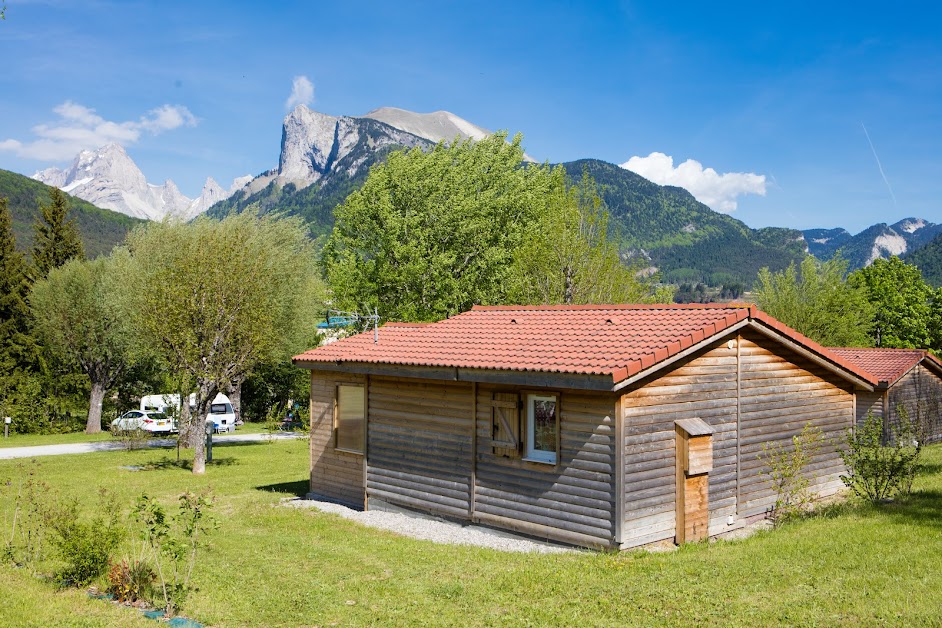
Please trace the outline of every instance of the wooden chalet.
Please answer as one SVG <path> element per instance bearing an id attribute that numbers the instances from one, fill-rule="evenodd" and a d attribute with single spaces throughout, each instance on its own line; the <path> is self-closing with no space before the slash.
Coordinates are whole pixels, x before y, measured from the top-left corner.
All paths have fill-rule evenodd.
<path id="1" fill-rule="evenodd" d="M 857 397 L 856 423 L 862 426 L 869 413 L 882 420 L 884 427 L 884 441 L 889 443 L 893 430 L 900 424 L 899 409 L 905 408 L 906 415 L 914 423 L 918 437 L 926 444 L 942 441 L 942 361 L 925 350 L 915 349 L 869 348 L 832 348 L 833 352 L 860 368 L 869 372 L 879 381 L 874 391 L 859 391 Z"/>
<path id="2" fill-rule="evenodd" d="M 810 422 L 836 440 L 855 424 L 855 392 L 872 391 L 877 382 L 870 374 L 750 306 L 658 305 L 477 307 L 453 318 L 430 324 L 389 323 L 380 328 L 376 342 L 371 331 L 296 355 L 295 365 L 311 370 L 311 492 L 365 509 L 401 507 L 512 530 L 538 537 L 590 547 L 631 547 L 668 539 L 683 542 L 727 532 L 766 514 L 776 498 L 760 454 L 764 443 L 787 442 Z M 824 496 L 841 488 L 842 461 L 832 448 L 823 448 L 807 467 L 815 491 Z"/>

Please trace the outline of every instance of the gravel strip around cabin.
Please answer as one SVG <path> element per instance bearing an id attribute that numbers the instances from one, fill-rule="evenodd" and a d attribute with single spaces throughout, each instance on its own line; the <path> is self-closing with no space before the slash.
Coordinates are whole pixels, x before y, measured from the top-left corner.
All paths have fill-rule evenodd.
<path id="1" fill-rule="evenodd" d="M 579 551 L 573 548 L 530 539 L 502 531 L 475 525 L 464 525 L 423 516 L 382 511 L 359 511 L 333 502 L 315 499 L 290 498 L 283 501 L 284 505 L 297 508 L 313 508 L 321 512 L 332 513 L 370 527 L 381 529 L 418 539 L 444 544 L 470 545 L 510 552 L 559 553 Z"/>

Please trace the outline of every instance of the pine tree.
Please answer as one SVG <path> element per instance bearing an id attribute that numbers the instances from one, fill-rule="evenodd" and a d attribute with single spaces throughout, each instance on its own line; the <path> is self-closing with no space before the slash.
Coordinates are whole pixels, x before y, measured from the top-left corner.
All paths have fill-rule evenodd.
<path id="1" fill-rule="evenodd" d="M 7 198 L 0 198 L 0 375 L 7 375 L 19 368 L 26 368 L 35 360 L 36 346 L 29 333 L 29 309 L 26 298 L 29 288 L 25 258 L 15 247 L 15 239 L 12 226 L 12 217 L 7 205 Z"/>
<path id="2" fill-rule="evenodd" d="M 51 269 L 59 267 L 72 258 L 84 259 L 84 251 L 78 230 L 73 221 L 68 220 L 69 205 L 65 194 L 57 188 L 50 189 L 50 205 L 40 205 L 41 216 L 34 224 L 35 236 L 32 256 L 36 279 L 45 278 Z"/>

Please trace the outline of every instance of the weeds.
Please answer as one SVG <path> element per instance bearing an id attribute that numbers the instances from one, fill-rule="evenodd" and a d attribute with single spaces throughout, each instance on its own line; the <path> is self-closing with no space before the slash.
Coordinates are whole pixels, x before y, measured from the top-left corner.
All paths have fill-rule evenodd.
<path id="1" fill-rule="evenodd" d="M 773 524 L 778 525 L 789 519 L 799 516 L 808 511 L 814 498 L 810 490 L 810 481 L 802 472 L 820 450 L 823 443 L 823 436 L 821 430 L 808 422 L 800 433 L 792 437 L 790 447 L 781 443 L 762 443 L 762 453 L 758 456 L 769 466 L 769 471 L 777 497 L 771 515 Z"/>

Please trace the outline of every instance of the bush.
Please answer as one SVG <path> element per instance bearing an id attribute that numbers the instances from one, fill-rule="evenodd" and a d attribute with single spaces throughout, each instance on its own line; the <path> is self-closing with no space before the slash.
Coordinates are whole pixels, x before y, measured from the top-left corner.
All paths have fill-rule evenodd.
<path id="1" fill-rule="evenodd" d="M 848 472 L 841 476 L 842 481 L 859 497 L 875 502 L 909 494 L 918 468 L 922 444 L 914 438 L 914 427 L 905 408 L 901 406 L 897 408 L 899 423 L 889 428 L 885 446 L 883 421 L 869 413 L 863 426 L 849 432 L 846 441 L 847 448 L 839 451 Z"/>
<path id="2" fill-rule="evenodd" d="M 813 495 L 809 490 L 810 482 L 806 476 L 802 475 L 804 469 L 820 449 L 823 441 L 821 430 L 808 422 L 802 431 L 791 439 L 791 447 L 778 443 L 773 444 L 763 443 L 761 457 L 769 467 L 768 473 L 771 477 L 777 496 L 771 515 L 772 522 L 776 525 L 802 514 L 808 510 L 813 500 Z"/>
<path id="3" fill-rule="evenodd" d="M 121 541 L 124 532 L 119 522 L 119 511 L 114 495 L 104 490 L 100 491 L 98 514 L 89 521 L 82 521 L 79 516 L 77 499 L 60 504 L 51 517 L 51 527 L 54 533 L 51 540 L 65 564 L 56 573 L 56 579 L 63 585 L 84 586 L 107 570 L 111 560 L 111 554 Z"/>
<path id="4" fill-rule="evenodd" d="M 118 563 L 112 563 L 108 573 L 109 590 L 120 603 L 133 603 L 139 600 L 149 598 L 152 592 L 153 586 L 156 579 L 156 574 L 150 564 L 142 560 L 131 560 L 124 559 Z"/>

